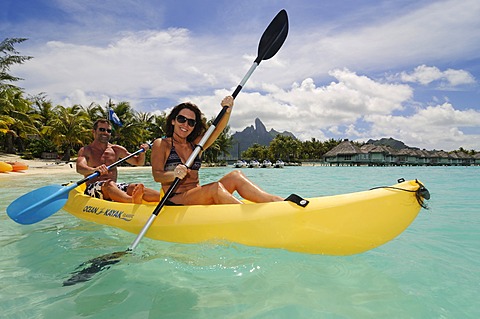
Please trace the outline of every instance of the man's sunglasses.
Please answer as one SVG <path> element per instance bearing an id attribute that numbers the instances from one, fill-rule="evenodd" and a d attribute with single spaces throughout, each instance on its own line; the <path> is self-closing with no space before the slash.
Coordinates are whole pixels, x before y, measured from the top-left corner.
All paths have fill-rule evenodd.
<path id="1" fill-rule="evenodd" d="M 102 132 L 112 133 L 112 130 L 110 129 L 102 128 L 98 128 L 99 131 Z"/>
<path id="2" fill-rule="evenodd" d="M 194 127 L 196 123 L 196 120 L 192 119 L 189 119 L 182 115 L 177 115 L 176 120 L 178 121 L 176 122 L 183 123 L 188 122 L 188 124 L 190 127 Z"/>

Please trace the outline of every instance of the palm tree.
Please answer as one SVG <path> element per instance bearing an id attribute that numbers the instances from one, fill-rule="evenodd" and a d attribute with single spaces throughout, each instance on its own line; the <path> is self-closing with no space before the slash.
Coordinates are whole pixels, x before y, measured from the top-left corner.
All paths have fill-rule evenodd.
<path id="1" fill-rule="evenodd" d="M 9 153 L 16 153 L 15 145 L 19 151 L 24 151 L 25 147 L 25 140 L 28 138 L 29 134 L 39 134 L 38 130 L 35 125 L 35 117 L 32 111 L 31 104 L 27 99 L 23 98 L 23 92 L 21 89 L 14 86 L 5 86 L 0 89 L 0 128 L 5 150 Z"/>
<path id="2" fill-rule="evenodd" d="M 233 139 L 230 133 L 230 127 L 228 124 L 212 144 L 203 154 L 203 157 L 207 163 L 208 162 L 214 163 L 218 161 L 218 158 L 222 153 L 227 155 L 229 154 L 229 150 L 232 146 L 232 141 Z M 207 126 L 212 124 L 215 118 L 208 121 Z"/>
<path id="3" fill-rule="evenodd" d="M 222 154 L 226 155 L 230 155 L 229 151 L 232 147 L 233 143 L 233 138 L 230 133 L 230 127 L 228 124 L 216 140 L 214 143 L 218 145 L 218 149 L 219 153 L 216 158 L 215 156 L 215 161 L 217 161 L 217 159 L 218 155 Z"/>
<path id="4" fill-rule="evenodd" d="M 34 120 L 29 116 L 30 110 L 30 104 L 27 100 L 23 98 L 23 90 L 10 83 L 22 79 L 9 74 L 11 65 L 22 64 L 33 57 L 27 56 L 21 56 L 17 50 L 13 46 L 28 39 L 24 38 L 6 38 L 0 44 L 0 135 L 0 139 L 3 143 L 7 152 L 11 153 L 15 153 L 15 143 L 23 151 L 25 139 L 29 133 L 34 133 L 37 131 L 34 125 Z"/>
<path id="5" fill-rule="evenodd" d="M 37 128 L 40 129 L 45 126 L 48 126 L 48 122 L 57 115 L 54 113 L 54 108 L 51 101 L 47 99 L 46 94 L 42 93 L 30 99 L 31 103 L 31 107 L 34 114 L 36 114 L 37 123 Z"/>
<path id="6" fill-rule="evenodd" d="M 59 105 L 54 108 L 57 116 L 50 121 L 48 126 L 44 131 L 45 134 L 49 135 L 60 150 L 63 150 L 63 154 L 62 161 L 69 161 L 70 159 L 72 149 L 78 148 L 86 143 L 91 137 L 90 120 L 88 116 L 78 104 L 71 107 L 64 107 Z"/>
<path id="7" fill-rule="evenodd" d="M 300 149 L 301 145 L 300 141 L 297 140 L 290 136 L 278 135 L 272 140 L 269 146 L 270 158 L 275 159 L 281 159 L 290 161 L 291 160 L 298 159 Z"/>
<path id="8" fill-rule="evenodd" d="M 300 157 L 303 159 L 322 159 L 324 152 L 325 154 L 325 149 L 323 143 L 319 141 L 312 137 L 310 141 L 306 141 L 301 144 L 301 152 Z"/>
<path id="9" fill-rule="evenodd" d="M 106 114 L 103 109 L 100 105 L 94 102 L 92 102 L 89 106 L 85 107 L 81 106 L 82 110 L 85 112 L 89 119 L 93 126 L 93 122 L 100 118 L 107 118 Z"/>
<path id="10" fill-rule="evenodd" d="M 0 44 L 0 54 L 1 52 L 0 60 L 0 90 L 10 87 L 16 87 L 13 85 L 6 82 L 14 82 L 22 79 L 9 74 L 10 67 L 17 64 L 21 64 L 34 57 L 28 56 L 24 56 L 18 55 L 19 53 L 14 47 L 15 44 L 24 42 L 28 39 L 25 38 L 5 38 Z"/>
<path id="11" fill-rule="evenodd" d="M 327 152 L 335 147 L 341 143 L 342 141 L 341 139 L 337 140 L 330 138 L 330 139 L 324 142 L 323 143 L 325 150 L 325 152 Z"/>
<path id="12" fill-rule="evenodd" d="M 242 153 L 242 157 L 244 158 L 262 160 L 260 159 L 264 159 L 268 157 L 268 148 L 267 146 L 258 144 L 259 143 L 255 143 L 245 151 Z"/>
<path id="13" fill-rule="evenodd" d="M 114 111 L 122 122 L 122 126 L 119 127 L 113 123 L 112 124 L 114 131 L 112 135 L 112 142 L 123 146 L 132 151 L 138 149 L 139 145 L 147 141 L 151 137 L 145 122 L 145 116 L 148 120 L 149 115 L 141 114 L 133 110 L 133 109 L 128 102 L 121 102 L 116 105 L 109 103 L 109 107 Z"/>
<path id="14" fill-rule="evenodd" d="M 167 116 L 165 112 L 161 112 L 163 113 L 160 115 L 153 115 L 149 124 L 148 125 L 148 130 L 150 135 L 150 139 L 153 140 L 165 136 L 165 134 L 166 120 Z"/>
<path id="15" fill-rule="evenodd" d="M 155 120 L 155 116 L 148 112 L 139 112 L 136 114 L 136 118 L 142 128 L 144 141 L 151 142 L 156 138 L 156 136 L 152 131 L 152 129 L 155 129 L 154 125 L 152 124 Z"/>

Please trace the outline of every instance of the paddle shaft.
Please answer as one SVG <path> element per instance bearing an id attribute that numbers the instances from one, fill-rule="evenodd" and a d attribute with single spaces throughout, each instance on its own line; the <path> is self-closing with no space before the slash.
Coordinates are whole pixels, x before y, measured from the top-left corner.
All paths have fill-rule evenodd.
<path id="1" fill-rule="evenodd" d="M 254 62 L 241 81 L 231 96 L 235 99 L 242 89 L 245 84 L 263 59 L 268 59 L 275 55 L 285 40 L 288 30 L 288 21 L 286 13 L 283 9 L 272 21 L 262 36 L 260 43 L 257 57 Z M 133 251 L 138 245 L 170 197 L 177 187 L 181 180 L 181 179 L 177 177 L 168 189 L 161 200 L 152 213 L 148 220 L 127 251 Z M 188 168 L 190 168 L 196 158 L 222 118 L 229 107 L 224 106 L 200 141 L 196 146 L 184 165 Z M 269 31 L 270 29 L 276 27 L 274 23 L 280 21 L 282 25 L 281 30 L 275 30 L 276 35 L 268 39 Z M 265 43 L 264 38 L 268 41 Z"/>

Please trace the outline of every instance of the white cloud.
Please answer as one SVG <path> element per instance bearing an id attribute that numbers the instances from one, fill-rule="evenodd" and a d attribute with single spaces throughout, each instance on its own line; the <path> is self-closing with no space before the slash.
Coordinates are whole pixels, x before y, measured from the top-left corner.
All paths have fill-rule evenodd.
<path id="1" fill-rule="evenodd" d="M 48 92 L 49 97 L 58 101 L 65 101 L 66 97 L 76 94 L 75 92 L 83 91 L 85 96 L 107 95 L 119 100 L 137 101 L 144 98 L 158 98 L 177 95 L 182 92 L 186 92 L 211 88 L 225 83 L 231 75 L 215 64 L 215 58 L 208 51 L 216 49 L 214 45 L 208 47 L 198 43 L 202 39 L 192 39 L 187 29 L 169 29 L 164 31 L 150 31 L 130 33 L 104 47 L 88 45 L 79 45 L 57 41 L 51 41 L 37 51 L 33 60 L 17 69 L 19 74 L 26 79 L 29 93 Z"/>
<path id="2" fill-rule="evenodd" d="M 451 1 L 436 1 L 428 5 L 396 15 L 386 15 L 384 19 L 374 15 L 370 16 L 372 22 L 360 26 L 336 25 L 324 25 L 305 30 L 292 31 L 286 42 L 285 49 L 280 55 L 282 60 L 287 60 L 288 67 L 285 80 L 296 75 L 302 78 L 310 77 L 324 79 L 328 70 L 345 67 L 364 73 L 372 71 L 387 72 L 397 68 L 402 69 L 430 61 L 433 66 L 444 60 L 450 63 L 458 59 L 474 58 L 479 56 L 480 48 L 480 1 L 473 0 L 463 1 L 449 0 Z"/>
<path id="3" fill-rule="evenodd" d="M 401 80 L 405 82 L 415 82 L 419 83 L 423 85 L 427 85 L 435 81 L 439 81 L 444 82 L 446 86 L 452 87 L 462 85 L 475 83 L 474 77 L 468 72 L 464 70 L 459 70 L 449 69 L 442 71 L 438 68 L 424 65 L 420 65 L 414 69 L 414 71 L 410 73 L 406 72 L 402 72 L 400 75 Z"/>
<path id="4" fill-rule="evenodd" d="M 430 106 L 420 110 L 416 113 L 409 116 L 376 115 L 366 116 L 364 119 L 372 124 L 370 133 L 372 137 L 377 137 L 392 136 L 403 141 L 408 145 L 429 149 L 435 148 L 438 149 L 453 150 L 457 149 L 461 146 L 468 149 L 479 149 L 480 133 L 466 135 L 461 128 L 476 128 L 480 127 L 480 111 L 471 109 L 462 111 L 454 109 L 450 103 L 445 103 L 440 105 Z"/>

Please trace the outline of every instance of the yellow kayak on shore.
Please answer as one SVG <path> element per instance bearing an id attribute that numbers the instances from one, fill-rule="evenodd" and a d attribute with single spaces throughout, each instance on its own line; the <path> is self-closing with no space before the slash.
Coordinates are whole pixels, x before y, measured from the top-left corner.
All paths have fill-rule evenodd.
<path id="1" fill-rule="evenodd" d="M 220 242 L 224 241 L 259 247 L 284 249 L 296 252 L 332 255 L 350 255 L 364 252 L 377 247 L 393 239 L 403 232 L 413 221 L 424 204 L 424 200 L 430 197 L 425 187 L 417 180 L 401 181 L 396 185 L 347 194 L 310 198 L 306 199 L 310 202 L 305 208 L 290 202 L 256 203 L 213 205 L 165 206 L 154 221 L 145 236 L 157 240 L 180 243 Z M 131 233 L 138 234 L 148 220 L 157 203 L 134 204 L 106 201 L 83 195 L 84 184 L 71 191 L 64 210 L 79 218 L 101 224 L 120 228 Z"/>
<path id="2" fill-rule="evenodd" d="M 10 164 L 3 161 L 0 161 L 0 173 L 7 172 L 11 172 L 13 169 L 12 165 L 10 165 Z"/>

